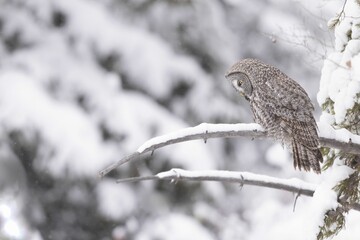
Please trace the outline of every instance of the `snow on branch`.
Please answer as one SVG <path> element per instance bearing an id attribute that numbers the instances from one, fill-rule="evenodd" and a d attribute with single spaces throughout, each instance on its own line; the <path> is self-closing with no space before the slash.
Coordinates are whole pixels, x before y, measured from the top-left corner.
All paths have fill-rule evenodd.
<path id="1" fill-rule="evenodd" d="M 241 186 L 246 185 L 259 186 L 291 192 L 297 194 L 297 196 L 302 195 L 312 197 L 316 189 L 317 185 L 306 182 L 296 178 L 288 179 L 284 179 L 246 172 L 241 172 L 216 170 L 189 171 L 176 168 L 150 176 L 126 178 L 117 180 L 118 183 L 151 180 L 169 180 L 172 182 L 176 182 L 181 180 L 194 181 L 215 181 L 222 182 L 239 183 Z M 360 211 L 360 204 L 354 204 L 350 206 L 345 206 L 349 209 Z"/>
<path id="2" fill-rule="evenodd" d="M 139 147 L 137 151 L 127 156 L 112 164 L 103 170 L 99 172 L 99 176 L 103 177 L 111 171 L 116 168 L 127 162 L 137 159 L 144 154 L 148 152 L 152 152 L 167 145 L 193 140 L 203 139 L 206 144 L 207 139 L 216 138 L 239 137 L 264 138 L 266 137 L 266 133 L 260 125 L 254 123 L 246 124 L 243 123 L 239 124 L 213 124 L 203 123 L 197 126 L 183 129 L 164 135 L 153 138 L 147 141 Z M 331 126 L 319 123 L 320 141 L 321 146 L 340 149 L 349 153 L 360 154 L 360 136 L 351 133 L 345 129 L 335 130 Z"/>
<path id="3" fill-rule="evenodd" d="M 180 180 L 203 181 L 214 181 L 225 182 L 238 183 L 241 185 L 249 185 L 265 187 L 287 191 L 307 196 L 312 196 L 315 190 L 316 185 L 305 182 L 299 179 L 284 179 L 246 172 L 227 171 L 221 170 L 213 170 L 191 171 L 175 168 L 168 171 L 162 172 L 157 174 L 153 176 L 144 177 L 126 178 L 117 180 L 118 183 L 123 182 L 129 182 L 147 180 L 170 180 L 175 182 Z"/>

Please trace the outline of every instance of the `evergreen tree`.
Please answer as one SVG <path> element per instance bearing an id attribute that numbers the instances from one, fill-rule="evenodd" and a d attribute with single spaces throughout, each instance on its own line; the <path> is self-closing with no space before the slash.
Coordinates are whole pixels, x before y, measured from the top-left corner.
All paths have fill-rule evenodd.
<path id="1" fill-rule="evenodd" d="M 360 73 L 359 69 L 360 65 L 360 3 L 356 0 L 344 1 L 343 7 L 336 17 L 329 21 L 329 27 L 334 30 L 335 40 L 335 51 L 328 56 L 324 63 L 318 96 L 318 101 L 324 111 L 321 117 L 321 121 L 331 124 L 336 129 L 344 129 L 358 135 L 360 131 Z M 343 165 L 347 166 L 351 170 L 347 176 L 336 184 L 333 189 L 336 191 L 338 198 L 341 203 L 336 209 L 329 209 L 325 216 L 324 223 L 318 235 L 318 239 L 324 239 L 336 235 L 345 225 L 346 214 L 349 210 L 349 206 L 355 203 L 359 203 L 360 197 L 360 159 L 358 155 L 351 154 L 345 151 L 324 148 L 323 152 L 326 158 L 324 169 L 334 168 L 338 168 Z M 352 139 L 348 139 L 350 145 Z"/>

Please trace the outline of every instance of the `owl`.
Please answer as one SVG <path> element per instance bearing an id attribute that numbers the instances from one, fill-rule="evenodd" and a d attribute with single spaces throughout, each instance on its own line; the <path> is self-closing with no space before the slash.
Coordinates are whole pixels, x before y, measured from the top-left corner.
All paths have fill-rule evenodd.
<path id="1" fill-rule="evenodd" d="M 294 167 L 300 170 L 310 171 L 311 169 L 317 173 L 320 173 L 320 164 L 323 160 L 322 155 L 319 149 L 319 138 L 317 132 L 317 126 L 313 114 L 314 108 L 306 92 L 299 84 L 275 67 L 264 63 L 256 59 L 244 59 L 233 65 L 227 72 L 225 77 L 232 85 L 250 104 L 255 122 L 261 125 L 266 131 L 268 136 L 280 142 L 287 147 L 292 154 Z"/>

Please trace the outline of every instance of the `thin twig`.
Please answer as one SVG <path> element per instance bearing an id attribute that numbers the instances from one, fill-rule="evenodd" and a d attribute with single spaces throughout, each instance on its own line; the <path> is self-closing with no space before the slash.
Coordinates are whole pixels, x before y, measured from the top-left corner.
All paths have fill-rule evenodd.
<path id="1" fill-rule="evenodd" d="M 118 179 L 117 178 L 116 182 L 119 183 L 136 182 L 150 180 L 155 180 L 159 179 L 159 177 L 155 175 L 150 175 L 152 176 L 144 176 L 134 177 Z"/>
<path id="2" fill-rule="evenodd" d="M 99 172 L 99 176 L 102 177 L 103 177 L 111 171 L 120 166 L 126 163 L 127 162 L 131 161 L 140 157 L 141 153 L 142 154 L 144 153 L 135 152 L 131 154 L 110 165 L 106 168 L 103 170 Z"/>
<path id="3" fill-rule="evenodd" d="M 151 180 L 168 180 L 177 182 L 178 181 L 211 181 L 222 182 L 239 183 L 242 185 L 248 185 L 257 186 L 281 190 L 291 192 L 297 194 L 294 206 L 298 197 L 301 195 L 312 197 L 316 189 L 317 185 L 306 182 L 299 179 L 284 179 L 246 172 L 225 171 L 215 170 L 191 171 L 180 169 L 172 169 L 168 171 L 159 173 L 151 176 L 127 178 L 117 180 L 118 183 Z M 360 212 L 360 204 L 353 204 L 346 207 Z"/>
<path id="4" fill-rule="evenodd" d="M 222 182 L 239 183 L 242 185 L 248 185 L 264 187 L 286 191 L 296 193 L 299 195 L 312 196 L 315 190 L 316 186 L 315 184 L 308 183 L 299 179 L 284 179 L 246 172 L 227 171 L 221 170 L 213 170 L 191 171 L 175 168 L 171 169 L 171 170 L 159 173 L 155 175 L 139 177 L 135 177 L 118 179 L 117 182 L 118 183 L 153 180 L 168 180 L 177 181 L 181 180 L 188 181 L 211 181 Z"/>
<path id="5" fill-rule="evenodd" d="M 293 212 L 295 212 L 296 204 L 298 199 L 301 194 L 299 193 L 297 193 L 297 194 L 294 201 L 293 208 Z"/>
<path id="6" fill-rule="evenodd" d="M 260 125 L 252 123 L 250 124 L 207 124 L 203 123 L 195 127 L 182 129 L 178 131 L 161 136 L 153 138 L 147 141 L 135 152 L 112 164 L 103 170 L 99 172 L 99 177 L 103 177 L 111 171 L 125 163 L 136 159 L 148 152 L 152 152 L 160 148 L 177 143 L 201 139 L 220 138 L 239 137 L 262 138 L 266 138 L 266 132 L 262 129 Z M 354 141 L 355 139 L 359 139 L 360 137 L 349 133 L 349 137 L 348 141 L 342 141 L 326 137 L 320 137 L 320 146 L 340 149 L 346 152 L 356 154 L 360 154 L 360 141 Z M 335 136 L 335 129 L 333 134 Z"/>

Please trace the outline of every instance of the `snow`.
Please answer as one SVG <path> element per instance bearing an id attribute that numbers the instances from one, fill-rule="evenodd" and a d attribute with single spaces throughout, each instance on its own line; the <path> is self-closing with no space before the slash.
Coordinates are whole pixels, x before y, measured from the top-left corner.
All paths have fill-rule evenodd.
<path id="1" fill-rule="evenodd" d="M 290 160 L 290 156 L 288 150 L 287 150 L 279 143 L 277 144 L 275 144 L 269 148 L 266 152 L 266 159 L 269 163 L 279 167 L 288 168 L 291 162 Z"/>
<path id="2" fill-rule="evenodd" d="M 217 169 L 217 164 L 216 159 L 210 154 L 205 145 L 201 142 L 193 143 L 189 142 L 187 143 L 182 143 L 175 147 L 167 148 L 162 151 L 166 154 L 172 156 L 172 163 L 176 166 L 180 166 L 190 170 L 211 169 Z"/>
<path id="3" fill-rule="evenodd" d="M 344 10 L 340 17 L 340 23 L 335 26 L 335 52 L 330 54 L 324 62 L 320 84 L 320 90 L 317 97 L 318 103 L 321 105 L 325 103 L 330 98 L 334 103 L 334 119 L 336 124 L 344 123 L 347 110 L 351 109 L 358 100 L 356 96 L 360 91 L 360 81 L 358 69 L 359 62 L 360 42 L 358 38 L 360 32 L 359 24 L 360 22 L 358 18 L 360 11 L 358 4 L 355 0 L 351 0 L 346 2 Z"/>
<path id="4" fill-rule="evenodd" d="M 70 186 L 65 199 L 79 207 L 98 206 L 89 216 L 95 221 L 114 222 L 121 223 L 116 236 L 138 239 L 274 239 L 279 239 L 285 230 L 288 239 L 302 220 L 306 221 L 309 216 L 305 212 L 311 201 L 300 198 L 295 216 L 292 212 L 292 202 L 279 191 L 257 191 L 253 194 L 234 188 L 224 187 L 222 183 L 205 182 L 188 194 L 194 197 L 186 202 L 177 201 L 169 189 L 163 189 L 154 183 L 128 185 L 115 183 L 108 179 L 94 182 L 98 171 L 110 163 L 133 151 L 145 142 L 137 151 L 142 152 L 149 146 L 189 135 L 227 131 L 263 131 L 257 124 L 214 125 L 205 123 L 193 128 L 186 128 L 202 122 L 239 122 L 251 116 L 230 94 L 230 87 L 223 78 L 223 70 L 238 58 L 253 55 L 290 62 L 288 58 L 294 47 L 281 48 L 281 58 L 259 37 L 259 31 L 273 31 L 278 25 L 291 26 L 299 23 L 292 11 L 283 11 L 284 1 L 276 9 L 267 1 L 241 3 L 230 0 L 220 3 L 216 0 L 179 2 L 155 1 L 30 0 L 3 1 L 0 11 L 0 130 L 1 144 L 8 144 L 10 134 L 19 132 L 29 137 L 28 147 L 37 150 L 27 177 L 48 177 L 56 188 L 75 184 L 78 188 Z M 152 171 L 176 166 L 191 170 L 206 170 L 202 172 L 193 172 L 191 176 L 215 173 L 208 170 L 223 168 L 240 171 L 245 167 L 235 159 L 232 148 L 244 149 L 247 159 L 254 160 L 255 170 L 263 171 L 263 155 L 251 158 L 250 150 L 245 145 L 221 142 L 215 146 L 213 141 L 206 145 L 201 141 L 179 144 L 156 151 L 151 161 L 122 167 L 115 173 L 121 175 L 148 174 Z M 338 35 L 337 49 L 345 45 L 344 52 L 336 52 L 329 58 L 323 72 L 324 80 L 317 99 L 323 103 L 328 97 L 336 101 L 336 117 L 321 116 L 328 121 L 342 121 L 347 109 L 354 105 L 355 94 L 359 92 L 360 64 L 357 18 L 352 18 L 336 30 Z M 29 203 L 29 209 L 40 207 L 45 212 L 52 207 L 52 192 L 29 183 L 29 190 L 39 190 Z M 285 167 L 291 165 L 280 146 L 276 145 L 269 149 L 265 157 L 267 162 Z M 358 142 L 358 138 L 345 131 L 333 130 L 321 125 L 321 134 Z M 319 189 L 319 201 L 330 207 L 334 204 L 332 191 Z M 66 25 L 54 27 L 53 12 L 62 12 L 66 19 Z M 279 179 L 248 173 L 242 177 L 278 183 Z M 316 188 L 297 179 L 288 179 L 283 182 L 294 186 Z M 209 227 L 197 218 L 207 219 L 207 213 L 221 222 Z M 20 32 L 20 45 L 10 51 L 8 44 Z M 182 83 L 190 88 L 183 96 L 176 95 L 176 89 Z M 101 66 L 108 57 L 116 59 L 112 66 Z M 351 27 L 352 42 L 347 42 L 345 30 Z M 358 12 L 350 6 L 346 8 L 347 14 L 357 16 Z M 195 201 L 206 201 L 207 207 L 192 206 Z M 159 199 L 161 195 L 161 201 L 156 204 L 147 204 L 148 199 Z M 255 198 L 260 200 L 258 206 L 247 207 Z M 264 19 L 257 18 L 259 7 L 264 10 Z M 60 217 L 56 222 L 63 232 L 64 223 Z M 224 176 L 236 177 L 225 171 L 217 173 Z M 353 217 L 348 226 L 355 226 L 357 217 Z M 226 2 L 231 2 L 235 8 L 226 8 Z M 47 203 L 40 202 L 41 196 L 46 196 Z M 321 198 L 322 194 L 329 197 L 328 202 Z M 306 73 L 307 67 L 296 68 Z M 252 212 L 244 218 L 243 211 Z M 250 51 L 251 45 L 257 45 L 256 49 Z M 92 194 L 97 197 L 83 200 Z M 49 214 L 49 222 L 56 218 Z M 23 230 L 28 224 L 20 223 Z M 63 205 L 68 202 L 56 199 Z M 7 226 L 15 226 L 10 220 Z M 277 171 L 270 174 L 284 174 Z M 20 157 L 22 153 L 12 153 Z M 164 161 L 156 161 L 157 156 Z M 76 226 L 81 231 L 84 226 Z M 148 140 L 155 136 L 163 136 Z"/>
<path id="5" fill-rule="evenodd" d="M 184 128 L 189 125 L 158 103 L 156 99 L 171 97 L 173 87 L 184 81 L 191 85 L 203 85 L 201 94 L 193 94 L 191 101 L 206 101 L 212 79 L 202 69 L 194 59 L 174 51 L 169 44 L 150 31 L 130 25 L 123 19 L 119 19 L 110 13 L 104 4 L 94 1 L 38 1 L 23 2 L 20 9 L 5 11 L 2 7 L 1 17 L 7 18 L 0 35 L 8 37 L 17 32 L 21 33 L 28 46 L 13 52 L 1 62 L 0 77 L 0 118 L 3 136 L 12 131 L 20 131 L 40 137 L 39 151 L 34 162 L 35 169 L 57 179 L 94 179 L 98 171 L 127 152 L 132 151 L 141 143 L 155 135 L 163 134 L 178 129 Z M 97 184 L 96 190 L 99 213 L 106 218 L 116 221 L 128 218 L 134 210 L 136 201 L 136 190 L 122 185 L 115 185 L 104 180 Z M 160 153 L 171 163 L 191 169 L 216 169 L 215 159 L 202 143 L 177 145 Z M 121 56 L 121 65 L 115 65 L 113 71 L 108 71 L 101 68 L 97 61 L 109 55 Z M 62 29 L 51 28 L 51 18 L 54 10 L 64 13 L 66 17 L 66 24 Z M 115 136 L 110 142 L 103 138 L 100 126 Z M 123 89 L 123 75 L 130 79 L 133 90 Z M 225 190 L 220 185 L 216 188 L 208 186 L 213 195 Z M 82 196 L 77 192 L 71 191 L 71 201 L 77 201 Z M 7 54 L 6 50 L 1 39 L 0 44 L 0 54 Z M 217 102 L 224 98 L 211 98 Z M 143 89 L 143 93 L 134 89 Z"/>
<path id="6" fill-rule="evenodd" d="M 185 138 L 189 136 L 194 136 L 199 134 L 210 133 L 228 132 L 249 131 L 262 131 L 262 127 L 259 125 L 254 123 L 250 124 L 216 124 L 202 123 L 197 126 L 193 127 L 185 128 L 163 135 L 148 140 L 141 145 L 137 150 L 137 152 L 142 153 L 152 146 L 160 145 L 173 140 Z M 192 170 L 209 169 L 216 169 L 216 163 L 213 158 L 206 149 L 202 143 L 198 142 L 195 143 L 191 142 L 179 144 L 177 148 L 167 148 L 161 151 L 166 151 L 174 156 L 173 162 L 179 165 L 184 166 L 188 169 Z"/>
<path id="7" fill-rule="evenodd" d="M 100 213 L 110 220 L 118 221 L 123 220 L 130 216 L 135 210 L 137 206 L 137 201 L 133 191 L 130 187 L 124 184 L 120 185 L 111 180 L 102 180 L 98 185 L 96 191 L 98 199 L 99 206 L 98 207 Z"/>
<path id="8" fill-rule="evenodd" d="M 349 131 L 345 129 L 335 129 L 324 120 L 317 123 L 321 137 L 332 139 L 343 142 L 352 142 L 358 144 L 360 144 L 360 136 L 352 133 Z M 323 116 L 325 116 L 324 118 L 329 115 L 324 114 Z"/>
<path id="9" fill-rule="evenodd" d="M 257 207 L 253 210 L 249 210 L 247 214 L 251 215 L 251 219 L 257 224 L 258 231 L 254 231 L 250 233 L 248 239 L 281 239 L 279 240 L 293 239 L 297 240 L 304 239 L 315 239 L 319 229 L 323 222 L 325 212 L 338 206 L 337 195 L 333 188 L 337 183 L 339 181 L 346 178 L 352 171 L 352 170 L 345 166 L 341 165 L 341 162 L 335 162 L 335 168 L 322 173 L 321 180 L 319 185 L 314 186 L 314 195 L 312 198 L 308 198 L 293 196 L 293 201 L 290 203 L 285 205 L 274 199 L 257 199 L 252 203 Z M 269 218 L 263 216 L 273 216 Z M 295 202 L 296 200 L 296 205 L 294 209 Z"/>
<path id="10" fill-rule="evenodd" d="M 246 236 L 245 234 L 247 226 L 242 223 L 240 217 L 236 213 L 232 213 L 228 216 L 224 216 L 221 212 L 220 213 L 215 205 L 215 207 L 206 202 L 198 202 L 194 204 L 194 217 L 207 224 L 214 225 L 220 224 L 220 227 L 218 228 L 220 239 L 225 240 L 229 240 L 238 239 Z"/>
<path id="11" fill-rule="evenodd" d="M 19 223 L 14 220 L 9 220 L 4 224 L 3 229 L 4 233 L 8 236 L 13 239 L 17 239 L 21 238 L 24 234 L 22 232 L 21 225 L 20 227 Z"/>
<path id="12" fill-rule="evenodd" d="M 243 179 L 249 181 L 260 182 L 270 184 L 278 184 L 296 188 L 300 189 L 315 190 L 316 185 L 305 182 L 299 179 L 294 178 L 290 179 L 282 179 L 254 173 L 246 172 L 227 171 L 215 170 L 191 171 L 175 168 L 171 169 L 171 170 L 159 173 L 155 175 L 161 179 L 164 178 L 172 178 L 174 179 L 183 177 L 192 179 L 201 178 L 213 178 L 240 181 Z"/>
<path id="13" fill-rule="evenodd" d="M 149 138 L 148 129 L 155 127 L 160 134 L 176 128 L 182 128 L 186 125 L 163 109 L 147 97 L 136 93 L 123 92 L 119 96 L 118 91 L 121 86 L 117 75 L 96 71 L 93 62 L 87 60 L 88 55 L 87 48 L 93 40 L 97 45 L 102 55 L 112 51 L 120 52 L 127 57 L 129 62 L 138 62 L 138 68 L 132 70 L 134 75 L 147 71 L 146 81 L 142 80 L 143 76 L 133 77 L 142 81 L 142 86 L 158 97 L 166 95 L 170 84 L 175 84 L 167 77 L 172 74 L 189 73 L 201 74 L 199 69 L 194 68 L 194 62 L 190 59 L 179 57 L 163 46 L 165 43 L 148 33 L 127 27 L 105 14 L 105 9 L 97 4 L 86 1 L 78 1 L 74 2 L 87 14 L 81 16 L 74 12 L 74 6 L 67 1 L 55 2 L 59 9 L 69 14 L 69 23 L 68 34 L 74 34 L 81 39 L 76 46 L 75 53 L 68 47 L 60 36 L 54 32 L 42 40 L 43 44 L 38 47 L 16 53 L 9 63 L 25 65 L 27 77 L 34 76 L 28 82 L 40 80 L 46 87 L 56 84 L 65 95 L 57 96 L 60 100 L 68 102 L 76 93 L 85 95 L 87 103 L 94 113 L 91 117 L 95 122 L 89 122 L 85 113 L 80 109 L 71 110 L 73 115 L 83 116 L 78 120 L 70 119 L 68 112 L 50 113 L 56 120 L 46 121 L 49 110 L 56 111 L 57 106 L 68 105 L 54 101 L 52 106 L 37 107 L 38 119 L 34 120 L 35 128 L 42 126 L 47 128 L 42 130 L 45 134 L 60 138 L 49 140 L 50 145 L 65 146 L 57 150 L 59 159 L 54 161 L 48 166 L 53 174 L 60 175 L 66 168 L 72 172 L 93 176 L 95 171 L 99 169 L 112 159 L 116 159 L 119 151 L 112 148 L 115 146 L 102 146 L 100 136 L 96 136 L 96 121 L 105 121 L 105 125 L 114 132 L 123 134 L 127 136 L 126 143 L 123 147 L 126 151 L 132 151 L 140 142 Z M 207 159 L 203 167 L 215 168 L 211 162 L 211 158 L 202 147 L 196 147 L 197 158 Z M 178 156 L 177 152 L 192 152 L 193 146 L 178 146 L 171 155 Z M 98 19 L 96 28 L 83 23 L 95 18 Z M 42 95 L 47 89 L 37 84 L 40 89 L 33 94 Z M 70 128 L 73 121 L 75 127 L 67 132 L 57 126 L 61 125 Z M 37 101 L 52 101 L 50 96 L 46 95 Z M 152 56 L 156 55 L 159 62 L 149 59 L 145 55 Z M 184 162 L 185 157 L 177 158 L 173 162 Z M 137 41 L 141 39 L 148 39 L 147 45 Z M 101 28 L 104 35 L 98 36 L 97 28 Z M 56 81 L 58 75 L 62 76 L 62 82 Z M 16 120 L 24 123 L 26 122 L 25 117 Z M 151 62 L 154 66 L 140 66 Z M 5 80 L 8 76 L 4 76 L 3 84 L 9 84 Z M 184 165 L 190 167 L 192 163 L 188 162 Z M 18 105 L 18 112 L 24 111 Z M 132 60 L 133 56 L 138 56 L 137 60 Z M 84 146 L 92 150 L 86 152 Z M 70 163 L 73 158 L 79 161 Z M 201 165 L 201 161 L 192 164 Z M 35 112 L 28 111 L 29 116 Z M 84 164 L 87 162 L 94 162 L 94 164 Z M 143 83 L 151 83 L 147 87 Z M 78 166 L 69 167 L 73 163 Z M 39 36 L 30 33 L 29 36 Z M 22 25 L 16 21 L 15 25 Z M 83 142 L 86 138 L 90 142 Z M 137 53 L 129 52 L 131 49 Z M 50 7 L 46 4 L 43 8 Z M 67 122 L 59 122 L 60 119 Z M 82 119 L 87 123 L 81 123 Z M 60 131 L 58 136 L 56 130 Z"/>
<path id="14" fill-rule="evenodd" d="M 77 101 L 76 96 L 84 96 L 86 109 L 73 109 L 73 114 L 92 119 L 84 119 L 86 123 L 82 124 L 80 119 L 73 122 L 83 126 L 78 127 L 74 125 L 74 132 L 70 129 L 66 132 L 59 132 L 70 137 L 72 133 L 76 136 L 69 141 L 61 135 L 59 140 L 48 141 L 50 145 L 61 146 L 57 150 L 58 159 L 52 161 L 52 165 L 45 166 L 54 174 L 59 176 L 65 169 L 69 169 L 71 173 L 93 176 L 95 170 L 99 170 L 112 159 L 116 159 L 125 152 L 133 151 L 139 144 L 155 134 L 160 134 L 186 127 L 185 123 L 162 107 L 152 99 L 136 92 L 122 91 L 122 79 L 117 75 L 99 70 L 92 56 L 94 49 L 102 57 L 110 54 L 121 55 L 121 60 L 126 65 L 116 70 L 126 72 L 137 86 L 157 98 L 167 97 L 178 80 L 185 80 L 192 84 L 195 78 L 200 85 L 204 81 L 209 81 L 209 77 L 199 68 L 193 59 L 174 53 L 166 43 L 150 32 L 136 28 L 130 27 L 107 13 L 106 7 L 95 2 L 79 0 L 74 2 L 68 1 L 54 2 L 52 6 L 40 2 L 32 3 L 32 5 L 41 4 L 41 11 L 46 12 L 46 8 L 54 8 L 65 13 L 67 17 L 67 25 L 61 32 L 51 31 L 42 39 L 40 45 L 14 53 L 7 64 L 23 66 L 25 74 L 31 81 L 40 82 L 38 94 L 51 90 L 52 86 L 56 86 L 55 92 L 45 93 L 45 97 L 38 101 L 53 101 L 53 105 L 42 109 L 38 108 L 40 113 L 35 128 L 42 126 L 47 127 L 56 135 L 56 130 L 62 131 L 56 121 L 50 122 L 41 114 L 48 114 L 47 110 L 52 109 L 56 111 L 57 106 L 70 105 Z M 166 155 L 173 156 L 172 161 L 176 164 L 194 169 L 202 167 L 214 169 L 216 165 L 204 147 L 199 144 L 191 145 L 186 144 L 161 152 Z M 104 146 L 97 132 L 97 128 L 100 124 L 104 126 L 115 135 L 126 136 L 125 142 L 120 147 L 109 144 Z M 12 19 L 13 28 L 18 28 L 25 32 L 30 31 L 27 25 L 36 26 L 36 31 L 43 31 L 40 26 Z M 71 117 L 62 118 L 53 113 L 54 118 L 67 120 L 62 125 L 70 127 Z M 76 36 L 77 40 L 70 49 L 67 43 L 66 38 Z M 38 41 L 37 36 L 34 32 L 29 32 L 29 41 Z M 84 14 L 77 14 L 77 8 L 82 9 Z M 192 157 L 197 157 L 198 161 L 187 160 Z M 85 23 L 92 22 L 96 18 L 96 23 L 90 25 Z M 102 34 L 98 35 L 98 29 L 102 29 Z M 73 157 L 80 160 L 70 162 Z M 90 146 L 83 139 L 89 139 Z M 88 135 L 76 134 L 80 131 Z M 94 162 L 94 164 L 83 164 L 86 162 Z M 77 166 L 69 168 L 74 162 Z M 45 19 L 50 17 L 40 14 Z M 4 78 L 3 85 L 8 84 Z M 64 139 L 65 147 L 60 140 Z M 86 154 L 88 146 L 91 150 Z M 48 129 L 42 129 L 46 134 Z M 52 99 L 54 93 L 56 99 Z"/>
<path id="15" fill-rule="evenodd" d="M 256 132 L 262 132 L 263 128 L 259 125 L 254 123 L 247 124 L 243 123 L 239 124 L 216 124 L 202 123 L 197 126 L 193 127 L 185 128 L 159 136 L 153 138 L 148 140 L 141 145 L 137 150 L 138 153 L 142 153 L 152 147 L 159 145 L 165 144 L 165 143 L 186 138 L 191 137 L 198 135 L 207 134 L 243 132 L 253 131 Z M 320 137 L 332 139 L 343 142 L 348 142 L 350 141 L 354 143 L 360 144 L 360 136 L 356 135 L 345 129 L 334 129 L 327 121 L 331 121 L 332 117 L 330 114 L 324 113 L 321 118 L 317 125 L 319 129 L 319 133 Z M 267 158 L 271 163 L 276 164 L 282 164 L 288 161 L 288 157 L 287 153 L 281 145 L 281 144 L 277 144 L 268 150 Z"/>
<path id="16" fill-rule="evenodd" d="M 134 79 L 136 85 L 157 98 L 162 98 L 167 96 L 169 91 L 177 82 L 167 76 L 178 76 L 192 83 L 192 76 L 195 72 L 199 82 L 207 78 L 195 64 L 192 59 L 174 53 L 166 43 L 156 36 L 148 32 L 133 28 L 124 24 L 124 21 L 115 18 L 107 14 L 107 10 L 104 6 L 93 1 L 78 0 L 74 2 L 70 0 L 54 2 L 57 7 L 63 11 L 69 13 L 69 26 L 67 29 L 69 35 L 77 35 L 80 39 L 79 45 L 95 44 L 96 49 L 102 56 L 106 56 L 111 53 L 120 55 L 126 65 L 122 69 Z M 82 14 L 78 14 L 77 9 L 82 9 Z M 98 34 L 98 29 L 101 29 L 101 35 Z M 86 24 L 91 21 L 93 24 Z"/>
<path id="17" fill-rule="evenodd" d="M 279 214 L 279 209 L 282 208 L 284 212 L 289 212 L 289 210 L 285 208 L 282 204 L 275 200 L 270 199 L 266 199 L 260 206 L 258 206 L 252 214 L 252 221 L 258 224 L 259 228 L 257 232 L 251 233 L 249 239 L 276 239 L 275 235 L 278 236 L 278 239 L 289 239 L 289 236 L 291 236 L 291 239 L 296 239 L 296 236 L 289 235 L 289 231 L 286 225 L 284 225 L 285 219 L 286 214 Z M 267 218 L 263 216 L 277 216 L 275 221 L 273 218 Z M 287 221 L 291 221 L 293 216 L 289 215 Z M 281 221 L 282 229 L 276 223 Z M 293 234 L 296 235 L 301 235 L 299 234 Z"/>
<path id="18" fill-rule="evenodd" d="M 347 123 L 347 119 L 348 111 L 352 109 L 354 105 L 359 103 L 360 81 L 359 74 L 360 40 L 359 20 L 360 8 L 358 2 L 354 0 L 344 1 L 344 8 L 340 11 L 338 15 L 340 22 L 334 26 L 335 44 L 335 51 L 328 56 L 324 63 L 320 85 L 320 90 L 317 96 L 318 103 L 322 105 L 330 100 L 333 102 L 333 111 L 329 107 L 322 113 L 318 125 L 321 136 L 328 138 L 335 139 L 339 141 L 360 143 L 360 137 L 341 127 L 341 125 Z M 324 215 L 325 212 L 338 206 L 337 199 L 337 194 L 333 189 L 340 181 L 348 177 L 354 171 L 344 165 L 343 160 L 335 159 L 333 166 L 321 175 L 322 181 L 315 191 L 314 196 L 309 207 L 309 220 L 307 228 L 311 230 L 307 237 L 309 239 L 313 239 L 319 229 L 316 227 L 323 225 Z M 335 239 L 346 239 L 340 235 L 347 235 L 347 230 L 343 230 Z M 335 129 L 331 126 L 334 125 L 339 129 Z M 334 22 L 333 18 L 329 23 Z"/>
<path id="19" fill-rule="evenodd" d="M 333 238 L 333 240 L 340 240 L 344 239 L 351 240 L 357 240 L 360 233 L 360 229 L 358 226 L 360 219 L 360 215 L 359 213 L 354 211 L 350 211 L 347 216 L 346 218 L 346 222 L 345 229 L 351 229 L 351 231 L 341 231 L 338 235 Z"/>
<path id="20" fill-rule="evenodd" d="M 23 219 L 19 213 L 18 207 L 13 195 L 10 200 L 9 196 L 4 196 L 6 197 L 2 197 L 0 205 L 0 218 L 3 223 L 1 226 L 1 230 L 5 236 L 3 237 L 6 237 L 10 239 L 23 239 L 25 236 L 26 230 L 24 227 Z"/>
<path id="21" fill-rule="evenodd" d="M 109 146 L 102 146 L 100 137 L 97 132 L 94 123 L 89 120 L 84 114 L 73 106 L 65 103 L 58 103 L 52 100 L 40 85 L 24 74 L 12 72 L 4 73 L 0 74 L 0 93 L 1 109 L 0 118 L 3 124 L 10 128 L 21 129 L 39 129 L 41 137 L 46 144 L 50 145 L 52 150 L 56 147 L 56 156 L 52 161 L 46 162 L 46 168 L 51 171 L 54 175 L 59 176 L 67 170 L 72 171 L 79 175 L 94 175 L 106 162 L 110 162 L 112 150 Z M 41 153 L 44 158 L 48 157 L 50 153 L 43 148 Z M 77 160 L 75 163 L 73 159 Z"/>
<path id="22" fill-rule="evenodd" d="M 162 216 L 145 223 L 143 230 L 139 234 L 135 239 L 136 240 L 166 239 L 179 240 L 197 239 L 198 240 L 209 240 L 216 239 L 208 233 L 208 231 L 196 221 L 194 219 L 182 214 L 178 213 L 171 213 L 168 215 Z"/>
<path id="23" fill-rule="evenodd" d="M 304 239 L 315 239 L 319 230 L 319 226 L 322 226 L 324 222 L 324 217 L 325 213 L 329 210 L 335 209 L 338 205 L 338 198 L 337 193 L 333 190 L 336 185 L 342 180 L 346 179 L 353 171 L 353 170 L 346 166 L 341 162 L 338 159 L 334 164 L 332 168 L 322 173 L 322 182 L 317 186 L 313 196 L 307 210 L 307 216 L 309 221 L 305 222 L 304 228 L 309 229 Z"/>
<path id="24" fill-rule="evenodd" d="M 354 106 L 356 98 L 356 94 L 360 91 L 358 73 L 358 60 L 360 48 L 358 39 L 349 40 L 347 36 L 349 29 L 355 29 L 359 27 L 353 25 L 354 10 L 358 11 L 359 7 L 354 5 L 356 1 L 349 1 L 345 9 L 345 18 L 335 28 L 336 44 L 335 48 L 337 52 L 333 53 L 325 60 L 322 75 L 318 97 L 319 104 L 323 104 L 329 97 L 334 103 L 334 115 L 324 111 L 318 124 L 320 135 L 323 137 L 334 139 L 339 141 L 360 143 L 360 136 L 354 134 L 345 129 L 334 129 L 331 125 L 335 123 L 340 124 L 345 121 L 345 117 L 348 109 L 350 109 Z M 338 206 L 336 193 L 333 189 L 338 182 L 346 178 L 352 173 L 351 169 L 343 165 L 343 162 L 337 159 L 334 163 L 332 168 L 322 173 L 322 181 L 316 189 L 314 196 L 309 207 L 308 217 L 312 220 L 307 223 L 306 229 L 311 229 L 306 237 L 313 240 L 319 230 L 318 226 L 322 226 L 325 212 Z"/>
<path id="25" fill-rule="evenodd" d="M 340 24 L 335 27 L 335 49 L 338 51 L 342 51 L 348 43 L 349 37 L 348 39 L 348 35 L 350 29 L 352 34 L 351 36 L 352 38 L 356 38 L 359 34 L 359 27 L 356 25 L 360 22 L 359 21 L 358 17 L 360 13 L 359 7 L 356 5 L 358 4 L 355 0 L 351 0 L 346 2 L 344 9 L 344 11 L 340 17 L 341 20 Z"/>
<path id="26" fill-rule="evenodd" d="M 174 139 L 178 139 L 193 135 L 208 133 L 228 132 L 231 131 L 235 132 L 240 131 L 264 131 L 260 125 L 254 123 L 248 124 L 217 124 L 201 123 L 200 125 L 193 127 L 182 129 L 168 134 L 153 138 L 147 141 L 138 148 L 137 152 L 141 153 L 148 148 L 152 146 L 164 143 Z"/>

